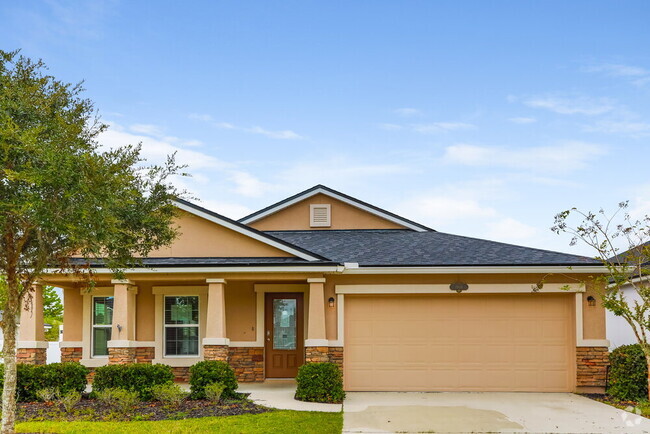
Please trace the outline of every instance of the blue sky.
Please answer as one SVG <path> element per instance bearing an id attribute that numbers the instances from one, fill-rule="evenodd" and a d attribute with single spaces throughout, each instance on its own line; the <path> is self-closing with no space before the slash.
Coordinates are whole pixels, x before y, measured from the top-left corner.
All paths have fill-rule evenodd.
<path id="1" fill-rule="evenodd" d="M 154 163 L 175 150 L 194 177 L 178 181 L 210 208 L 235 219 L 319 182 L 443 231 L 562 251 L 590 254 L 589 249 L 568 247 L 568 238 L 555 236 L 550 230 L 555 212 L 574 206 L 591 210 L 615 208 L 618 202 L 629 198 L 633 215 L 650 214 L 650 178 L 648 174 L 650 127 L 650 4 L 646 1 L 494 1 L 219 2 L 140 1 L 49 1 L 0 3 L 0 49 L 21 49 L 26 56 L 43 58 L 54 75 L 69 82 L 85 81 L 87 93 L 111 128 L 100 140 L 105 147 L 142 141 L 144 155 Z"/>

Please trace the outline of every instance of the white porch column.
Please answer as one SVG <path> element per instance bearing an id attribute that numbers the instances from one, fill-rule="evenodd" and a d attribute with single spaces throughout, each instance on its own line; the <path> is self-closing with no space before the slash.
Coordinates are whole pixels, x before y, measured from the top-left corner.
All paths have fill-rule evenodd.
<path id="1" fill-rule="evenodd" d="M 32 288 L 31 298 L 28 302 L 24 302 L 21 311 L 20 320 L 20 324 L 18 332 L 17 351 L 18 361 L 22 363 L 37 364 L 46 364 L 46 350 L 49 344 L 45 340 L 44 322 L 43 315 L 43 288 L 41 284 L 34 284 Z M 30 298 L 30 295 L 25 296 Z"/>
<path id="2" fill-rule="evenodd" d="M 205 337 L 202 341 L 205 360 L 228 360 L 229 346 L 229 340 L 226 336 L 225 286 L 226 282 L 225 279 L 215 278 L 205 280 L 208 285 L 207 310 L 207 317 Z"/>
<path id="3" fill-rule="evenodd" d="M 108 343 L 109 351 L 109 364 L 133 363 L 135 360 L 135 332 L 136 300 L 137 288 L 132 281 L 126 279 L 121 280 L 112 280 L 111 282 L 114 286 L 114 291 L 113 295 L 114 299 L 112 332 L 111 339 Z"/>
<path id="4" fill-rule="evenodd" d="M 319 347 L 327 346 L 328 342 L 326 338 L 325 313 L 324 286 L 326 278 L 311 278 L 307 280 L 309 284 L 309 315 L 308 322 L 307 339 L 305 343 L 306 347 L 314 346 Z"/>

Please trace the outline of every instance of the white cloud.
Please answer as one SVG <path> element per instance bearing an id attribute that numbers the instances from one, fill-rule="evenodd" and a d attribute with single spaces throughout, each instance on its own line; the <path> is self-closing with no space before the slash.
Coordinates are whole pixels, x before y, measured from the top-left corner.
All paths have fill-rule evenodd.
<path id="1" fill-rule="evenodd" d="M 497 212 L 493 208 L 482 206 L 476 199 L 453 197 L 443 194 L 434 194 L 416 197 L 402 203 L 398 206 L 400 213 L 416 220 L 424 222 L 432 226 L 437 226 L 468 219 L 477 220 L 496 216 Z"/>
<path id="2" fill-rule="evenodd" d="M 621 64 L 603 64 L 601 65 L 596 65 L 583 68 L 583 71 L 594 73 L 601 73 L 607 76 L 616 77 L 620 77 L 629 80 L 633 85 L 642 86 L 650 82 L 650 70 L 641 67 Z"/>
<path id="3" fill-rule="evenodd" d="M 253 210 L 245 206 L 238 203 L 232 202 L 228 202 L 216 200 L 203 200 L 199 202 L 199 205 L 205 208 L 223 215 L 232 219 L 236 220 L 245 216 L 253 212 Z"/>
<path id="4" fill-rule="evenodd" d="M 537 118 L 527 117 L 514 117 L 508 119 L 510 122 L 518 124 L 529 124 L 537 122 Z"/>
<path id="5" fill-rule="evenodd" d="M 458 164 L 470 166 L 482 166 L 505 167 L 515 169 L 523 169 L 535 171 L 542 171 L 561 172 L 584 168 L 591 162 L 605 153 L 605 148 L 601 145 L 575 141 L 566 141 L 553 146 L 525 147 L 514 148 L 482 146 L 463 144 L 448 146 L 443 157 L 444 161 L 451 164 Z"/>
<path id="6" fill-rule="evenodd" d="M 515 243 L 530 242 L 532 238 L 538 234 L 538 229 L 532 226 L 527 225 L 512 218 L 506 217 L 494 222 L 488 223 L 487 237 L 490 239 L 502 242 Z"/>
<path id="7" fill-rule="evenodd" d="M 590 132 L 600 132 L 614 134 L 621 134 L 636 137 L 648 135 L 650 134 L 650 123 L 646 122 L 620 121 L 601 121 L 592 125 L 586 126 L 585 125 L 584 130 Z"/>
<path id="8" fill-rule="evenodd" d="M 273 139 L 290 140 L 297 140 L 305 138 L 292 130 L 269 130 L 258 126 L 250 127 L 241 127 L 228 122 L 216 121 L 211 115 L 205 114 L 190 114 L 188 118 L 208 123 L 214 127 L 221 129 L 234 130 L 254 134 L 262 135 Z"/>
<path id="9" fill-rule="evenodd" d="M 590 98 L 582 96 L 577 97 L 559 96 L 539 96 L 522 99 L 522 102 L 529 107 L 545 109 L 559 114 L 576 115 L 576 114 L 590 116 L 599 115 L 613 111 L 615 107 L 613 102 L 606 98 Z"/>
<path id="10" fill-rule="evenodd" d="M 472 124 L 460 122 L 434 122 L 436 123 L 412 125 L 414 131 L 424 134 L 446 132 L 461 130 L 473 129 L 477 127 Z"/>
<path id="11" fill-rule="evenodd" d="M 422 111 L 419 110 L 414 108 L 399 108 L 393 111 L 400 116 L 407 117 L 421 116 L 423 115 Z"/>
<path id="12" fill-rule="evenodd" d="M 236 185 L 235 191 L 243 196 L 252 197 L 259 197 L 271 190 L 273 190 L 273 186 L 263 182 L 247 172 L 237 170 L 231 172 L 230 178 Z"/>

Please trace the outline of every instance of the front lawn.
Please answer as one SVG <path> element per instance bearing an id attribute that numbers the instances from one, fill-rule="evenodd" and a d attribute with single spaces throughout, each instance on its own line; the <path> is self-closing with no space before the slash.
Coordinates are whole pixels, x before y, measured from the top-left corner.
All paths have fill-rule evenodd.
<path id="1" fill-rule="evenodd" d="M 141 433 L 145 434 L 160 433 L 196 433 L 205 432 L 240 433 L 341 433 L 343 422 L 342 413 L 306 412 L 279 410 L 260 414 L 248 414 L 236 416 L 208 417 L 192 419 L 174 420 L 131 422 L 27 422 L 17 424 L 17 432 L 62 433 Z"/>

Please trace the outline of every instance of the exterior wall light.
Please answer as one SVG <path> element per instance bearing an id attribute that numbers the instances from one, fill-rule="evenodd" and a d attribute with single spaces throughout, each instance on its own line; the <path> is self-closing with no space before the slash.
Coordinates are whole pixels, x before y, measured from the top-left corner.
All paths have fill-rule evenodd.
<path id="1" fill-rule="evenodd" d="M 335 303 L 335 299 L 334 297 L 330 297 L 328 300 L 328 303 L 329 307 L 334 307 Z"/>
<path id="2" fill-rule="evenodd" d="M 591 306 L 596 306 L 596 300 L 593 296 L 589 296 L 587 297 L 588 305 Z"/>
<path id="3" fill-rule="evenodd" d="M 468 284 L 461 282 L 457 282 L 450 284 L 450 290 L 460 293 L 464 291 L 468 290 Z"/>

